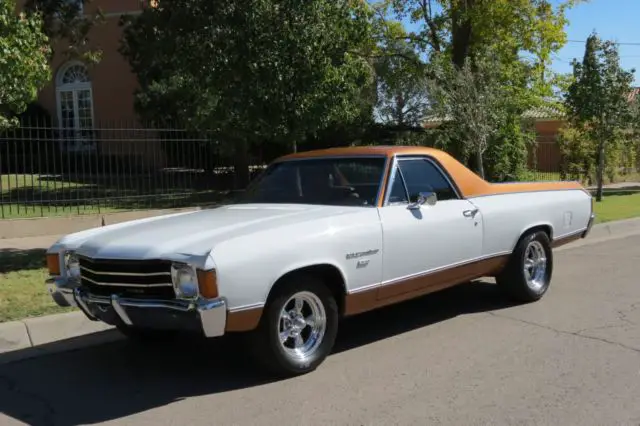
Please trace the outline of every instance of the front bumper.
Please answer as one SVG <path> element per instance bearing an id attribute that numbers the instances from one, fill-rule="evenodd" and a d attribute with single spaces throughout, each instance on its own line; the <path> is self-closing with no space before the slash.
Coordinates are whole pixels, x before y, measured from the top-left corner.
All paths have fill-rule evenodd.
<path id="1" fill-rule="evenodd" d="M 151 329 L 192 331 L 202 333 L 207 337 L 215 337 L 222 336 L 225 332 L 227 312 L 225 302 L 222 298 L 212 299 L 198 299 L 193 301 L 179 300 L 159 300 L 122 298 L 115 294 L 108 297 L 91 294 L 76 283 L 71 283 L 63 278 L 55 277 L 47 280 L 46 284 L 49 292 L 56 303 L 63 307 L 73 306 L 78 308 L 92 321 L 102 321 L 112 325 L 124 324 L 130 326 Z"/>
<path id="2" fill-rule="evenodd" d="M 595 220 L 595 214 L 591 214 L 586 230 L 582 233 L 581 238 L 586 238 L 591 231 L 592 228 Z"/>

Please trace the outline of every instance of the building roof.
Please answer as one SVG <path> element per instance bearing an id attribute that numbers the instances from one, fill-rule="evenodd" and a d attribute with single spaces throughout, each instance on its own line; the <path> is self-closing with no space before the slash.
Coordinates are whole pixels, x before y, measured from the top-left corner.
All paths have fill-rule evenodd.
<path id="1" fill-rule="evenodd" d="M 526 119 L 530 119 L 542 121 L 551 120 L 559 120 L 564 118 L 565 114 L 561 109 L 549 104 L 545 105 L 534 107 L 524 112 L 522 117 Z M 437 115 L 431 115 L 426 117 L 423 123 L 426 126 L 438 124 L 443 121 L 449 121 L 451 116 L 445 116 L 445 120 L 441 120 Z M 640 87 L 634 87 L 628 95 L 628 102 L 634 102 L 640 93 Z"/>
<path id="2" fill-rule="evenodd" d="M 541 120 L 555 120 L 562 119 L 565 114 L 560 109 L 550 105 L 544 105 L 542 106 L 534 107 L 524 112 L 522 117 L 526 119 Z M 431 115 L 426 117 L 423 123 L 425 125 L 431 125 L 438 124 L 443 121 L 449 121 L 452 118 L 448 115 L 442 120 L 436 115 Z"/>

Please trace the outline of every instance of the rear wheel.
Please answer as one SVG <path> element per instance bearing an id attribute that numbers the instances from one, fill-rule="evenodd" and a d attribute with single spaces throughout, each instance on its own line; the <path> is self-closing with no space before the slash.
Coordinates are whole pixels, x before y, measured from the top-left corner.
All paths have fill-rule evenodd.
<path id="1" fill-rule="evenodd" d="M 287 376 L 303 374 L 313 371 L 320 365 L 332 350 L 337 333 L 339 315 L 337 303 L 331 292 L 322 281 L 314 276 L 299 274 L 289 278 L 275 289 L 275 293 L 267 303 L 258 328 L 252 332 L 251 344 L 256 359 L 275 374 Z"/>
<path id="2" fill-rule="evenodd" d="M 553 269 L 553 255 L 548 234 L 543 231 L 534 231 L 526 234 L 521 238 L 512 254 L 506 267 L 496 279 L 498 286 L 509 296 L 513 299 L 520 302 L 531 302 L 539 300 L 549 288 Z"/>

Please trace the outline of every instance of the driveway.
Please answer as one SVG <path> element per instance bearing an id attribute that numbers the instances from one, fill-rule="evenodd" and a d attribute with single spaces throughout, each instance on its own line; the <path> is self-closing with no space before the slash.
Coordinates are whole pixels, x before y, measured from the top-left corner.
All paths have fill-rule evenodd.
<path id="1" fill-rule="evenodd" d="M 41 425 L 112 424 L 141 425 L 434 425 L 542 424 L 557 425 L 640 425 L 640 235 L 556 252 L 554 280 L 545 298 L 537 303 L 513 307 L 505 303 L 490 281 L 465 285 L 352 319 L 343 324 L 335 353 L 314 373 L 298 378 L 275 382 L 258 375 L 232 340 L 209 343 L 176 341 L 157 348 L 143 348 L 123 341 L 1 366 L 0 371 L 0 425 L 25 424 Z"/>

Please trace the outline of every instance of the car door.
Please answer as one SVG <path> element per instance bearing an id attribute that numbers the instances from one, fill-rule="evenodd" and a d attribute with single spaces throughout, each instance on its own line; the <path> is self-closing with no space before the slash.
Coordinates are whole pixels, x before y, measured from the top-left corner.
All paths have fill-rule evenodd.
<path id="1" fill-rule="evenodd" d="M 457 268 L 480 257 L 482 252 L 482 214 L 471 202 L 461 198 L 456 190 L 438 164 L 428 157 L 399 157 L 391 173 L 388 190 L 388 196 L 383 206 L 379 210 L 383 231 L 383 282 L 377 296 L 382 299 L 422 290 L 426 287 L 443 284 L 443 278 L 455 280 Z M 410 204 L 417 200 L 419 193 L 434 192 L 437 198 L 435 205 L 424 204 L 417 208 L 410 208 Z"/>

